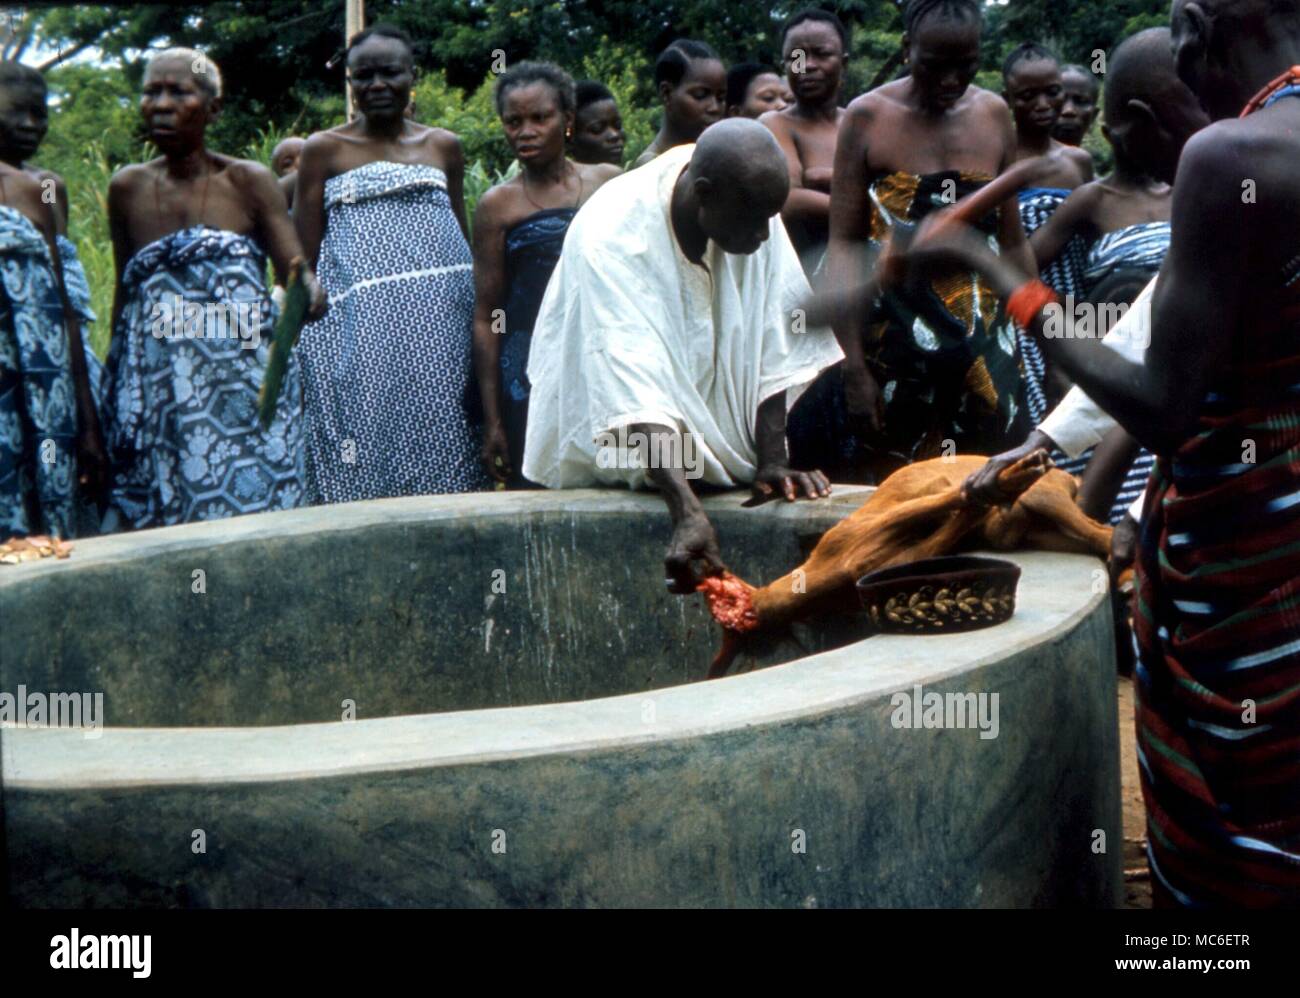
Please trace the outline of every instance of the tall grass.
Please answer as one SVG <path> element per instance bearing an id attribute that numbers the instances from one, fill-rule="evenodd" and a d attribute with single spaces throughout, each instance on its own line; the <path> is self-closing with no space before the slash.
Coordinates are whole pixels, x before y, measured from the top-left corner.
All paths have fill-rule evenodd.
<path id="1" fill-rule="evenodd" d="M 101 143 L 92 142 L 76 160 L 58 163 L 69 193 L 69 236 L 76 245 L 90 286 L 92 307 L 99 319 L 86 330 L 93 349 L 102 358 L 107 351 L 115 275 L 113 255 L 108 225 L 107 191 L 113 170 Z"/>

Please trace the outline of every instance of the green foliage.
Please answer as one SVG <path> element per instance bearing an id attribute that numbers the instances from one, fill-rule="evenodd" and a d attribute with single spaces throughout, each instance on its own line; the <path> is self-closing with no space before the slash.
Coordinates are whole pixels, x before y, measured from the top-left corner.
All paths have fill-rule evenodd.
<path id="1" fill-rule="evenodd" d="M 204 4 L 29 5 L 22 16 L 24 35 L 38 40 L 41 52 L 99 52 L 96 64 L 61 64 L 47 71 L 53 100 L 50 134 L 37 162 L 64 175 L 71 195 L 71 231 L 87 268 L 99 321 L 91 336 L 101 351 L 107 340 L 113 273 L 103 201 L 109 178 L 121 164 L 147 158 L 138 120 L 137 95 L 148 54 L 168 45 L 191 45 L 205 50 L 225 70 L 225 107 L 208 134 L 211 148 L 265 162 L 278 139 L 331 127 L 345 120 L 342 64 L 326 65 L 343 47 L 343 3 L 299 0 L 220 0 Z M 649 68 L 660 49 L 677 37 L 696 37 L 711 43 L 727 62 L 753 60 L 779 65 L 781 22 L 810 0 L 602 0 L 368 0 L 367 20 L 397 22 L 414 38 L 418 80 L 414 95 L 417 120 L 457 132 L 466 151 L 465 203 L 471 216 L 480 194 L 515 170 L 492 100 L 494 52 L 503 51 L 508 62 L 547 58 L 567 68 L 575 78 L 598 78 L 613 90 L 623 115 L 629 163 L 651 142 L 659 119 Z M 1000 92 L 1000 65 L 1007 52 L 1024 39 L 1049 43 L 1066 61 L 1086 63 L 1133 31 L 1168 22 L 1168 0 L 1012 0 L 1007 6 L 988 6 L 979 85 Z M 851 47 L 843 93 L 845 101 L 900 72 L 901 0 L 824 0 L 850 27 Z M 1110 150 L 1096 128 L 1085 146 L 1107 164 Z"/>
<path id="2" fill-rule="evenodd" d="M 45 74 L 50 96 L 51 127 L 41 151 L 43 158 L 65 160 L 75 153 L 86 150 L 93 141 L 101 145 L 110 162 L 118 164 L 128 161 L 138 151 L 142 138 L 138 105 L 138 90 L 128 82 L 122 69 L 115 66 L 98 67 L 84 64 L 59 66 Z"/>
<path id="3" fill-rule="evenodd" d="M 451 85 L 442 69 L 422 74 L 412 94 L 416 120 L 452 130 L 460 137 L 468 163 L 480 162 L 488 175 L 504 174 L 513 160 L 496 111 L 493 92 L 497 77 L 489 71 L 468 96 L 462 88 Z M 619 104 L 627 137 L 627 162 L 632 161 L 651 141 L 657 128 L 656 111 L 646 105 L 640 91 L 650 74 L 650 61 L 634 52 L 603 37 L 571 72 L 575 79 L 597 79 L 608 86 Z"/>
<path id="4" fill-rule="evenodd" d="M 651 63 L 648 58 L 623 44 L 612 42 L 602 35 L 583 57 L 575 79 L 593 79 L 604 83 L 614 95 L 622 117 L 626 140 L 624 156 L 625 164 L 630 164 L 649 146 L 658 128 L 658 109 L 653 103 L 650 82 L 652 78 Z"/>
<path id="5" fill-rule="evenodd" d="M 1083 148 L 1091 154 L 1093 158 L 1097 177 L 1102 177 L 1111 171 L 1114 166 L 1114 157 L 1111 147 L 1102 134 L 1100 122 L 1096 122 L 1083 141 Z"/>
<path id="6" fill-rule="evenodd" d="M 109 236 L 106 198 L 108 184 L 114 169 L 103 144 L 96 140 L 88 143 L 79 153 L 56 159 L 42 154 L 39 158 L 41 164 L 63 175 L 69 196 L 69 238 L 75 243 L 91 289 L 92 307 L 99 319 L 85 330 L 93 349 L 102 358 L 107 351 L 115 274 L 113 255 Z"/>
<path id="7" fill-rule="evenodd" d="M 489 173 L 502 171 L 509 165 L 511 158 L 492 99 L 492 85 L 495 78 L 490 73 L 468 96 L 462 89 L 448 85 L 444 74 L 441 70 L 424 74 L 417 84 L 413 94 L 415 117 L 422 122 L 451 130 L 458 135 L 464 148 L 467 163 L 480 159 Z"/>

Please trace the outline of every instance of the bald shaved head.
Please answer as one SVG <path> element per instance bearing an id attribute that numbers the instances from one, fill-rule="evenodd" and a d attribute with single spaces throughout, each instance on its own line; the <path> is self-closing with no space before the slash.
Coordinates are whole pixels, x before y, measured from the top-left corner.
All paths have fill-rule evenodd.
<path id="1" fill-rule="evenodd" d="M 1246 100 L 1287 66 L 1300 61 L 1300 0 L 1174 0 L 1171 19 L 1177 73 L 1216 120 L 1236 116 Z"/>
<path id="2" fill-rule="evenodd" d="M 1124 121 L 1130 113 L 1129 102 L 1135 99 L 1153 103 L 1167 95 L 1174 87 L 1183 87 L 1176 74 L 1171 45 L 1171 33 L 1168 27 L 1156 27 L 1139 32 L 1123 40 L 1110 56 L 1104 95 L 1104 112 L 1108 123 Z"/>
<path id="3" fill-rule="evenodd" d="M 1172 184 L 1183 148 L 1190 137 L 1210 122 L 1194 93 L 1180 80 L 1176 70 L 1169 28 L 1153 28 L 1138 33 L 1124 40 L 1111 55 L 1104 96 L 1105 121 L 1103 131 L 1115 152 L 1116 160 L 1127 168 Z"/>
<path id="4" fill-rule="evenodd" d="M 1300 15 L 1300 0 L 1194 0 L 1208 13 L 1219 16 L 1224 16 L 1236 19 L 1247 18 L 1258 14 L 1269 15 Z M 1193 0 L 1175 0 L 1175 8 L 1185 5 Z"/>
<path id="5" fill-rule="evenodd" d="M 696 143 L 690 161 L 677 182 L 675 193 L 675 223 L 682 222 L 689 240 L 691 236 L 711 240 L 728 253 L 744 255 L 756 252 L 773 231 L 772 219 L 781 211 L 789 192 L 789 169 L 784 154 L 768 129 L 752 119 L 738 117 L 721 120 L 705 129 Z"/>
<path id="6" fill-rule="evenodd" d="M 766 195 L 778 197 L 783 202 L 789 188 L 788 166 L 785 157 L 773 135 L 766 127 L 751 119 L 737 117 L 721 120 L 704 130 L 697 142 L 690 166 L 692 177 L 705 177 L 719 186 L 738 185 L 756 198 Z"/>
<path id="7" fill-rule="evenodd" d="M 278 177 L 282 177 L 291 172 L 296 171 L 298 163 L 305 140 L 297 136 L 290 136 L 281 140 L 275 147 L 272 153 L 271 160 L 272 169 Z"/>

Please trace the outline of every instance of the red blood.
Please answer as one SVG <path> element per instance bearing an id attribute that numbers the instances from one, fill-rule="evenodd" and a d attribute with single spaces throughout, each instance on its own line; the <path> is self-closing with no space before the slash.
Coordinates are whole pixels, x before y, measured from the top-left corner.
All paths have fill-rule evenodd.
<path id="1" fill-rule="evenodd" d="M 697 590 L 703 593 L 711 614 L 720 625 L 729 630 L 742 633 L 754 630 L 758 627 L 758 618 L 752 603 L 752 587 L 729 572 L 716 576 L 705 577 L 697 586 Z"/>

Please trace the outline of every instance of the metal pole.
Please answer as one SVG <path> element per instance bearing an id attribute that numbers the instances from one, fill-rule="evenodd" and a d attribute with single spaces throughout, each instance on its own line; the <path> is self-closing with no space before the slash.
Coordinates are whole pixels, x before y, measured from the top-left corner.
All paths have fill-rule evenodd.
<path id="1" fill-rule="evenodd" d="M 364 0 L 345 0 L 345 47 L 354 35 L 364 29 Z M 350 82 L 345 82 L 345 92 L 346 112 L 348 120 L 352 120 L 355 115 Z"/>

